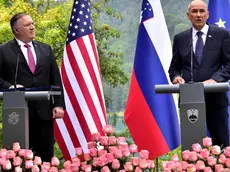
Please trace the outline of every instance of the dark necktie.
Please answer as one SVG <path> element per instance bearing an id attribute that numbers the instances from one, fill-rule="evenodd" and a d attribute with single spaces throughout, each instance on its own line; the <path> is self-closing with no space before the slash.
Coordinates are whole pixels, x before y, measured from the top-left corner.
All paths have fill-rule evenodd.
<path id="1" fill-rule="evenodd" d="M 202 34 L 204 34 L 200 31 L 198 31 L 197 34 L 198 38 L 196 43 L 196 47 L 195 54 L 197 58 L 199 64 L 200 64 L 203 51 L 203 45 L 204 47 L 203 43 Z"/>
<path id="2" fill-rule="evenodd" d="M 35 63 L 34 56 L 33 55 L 29 44 L 26 44 L 23 46 L 27 48 L 28 61 L 29 67 L 32 73 L 36 72 L 35 71 Z"/>

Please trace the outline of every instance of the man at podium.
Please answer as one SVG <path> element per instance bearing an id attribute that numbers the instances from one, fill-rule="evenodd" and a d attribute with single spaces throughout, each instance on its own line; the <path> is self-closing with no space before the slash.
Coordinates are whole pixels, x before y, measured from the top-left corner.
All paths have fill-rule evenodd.
<path id="1" fill-rule="evenodd" d="M 193 0 L 189 5 L 187 15 L 187 17 L 190 21 L 193 27 L 174 36 L 173 51 L 173 55 L 169 71 L 170 78 L 173 84 L 180 84 L 198 82 L 208 83 L 225 82 L 230 79 L 230 40 L 228 31 L 218 27 L 207 24 L 206 21 L 208 19 L 209 15 L 207 4 L 201 0 Z M 222 146 L 229 146 L 228 116 L 228 104 L 229 106 L 228 98 L 226 93 L 220 92 L 222 93 L 205 93 L 206 111 L 207 126 L 214 144 Z"/>
<path id="2" fill-rule="evenodd" d="M 2 89 L 11 88 L 15 85 L 18 87 L 32 88 L 45 87 L 53 85 L 62 87 L 60 73 L 52 50 L 50 46 L 46 44 L 33 40 L 35 37 L 35 27 L 32 19 L 27 13 L 17 13 L 11 18 L 10 23 L 12 31 L 14 35 L 14 39 L 0 46 L 0 86 Z M 64 102 L 63 91 L 61 96 L 55 96 L 53 102 L 52 100 L 32 101 L 28 101 L 29 115 L 29 146 L 35 154 L 41 157 L 43 161 L 50 161 L 53 155 L 54 136 L 53 131 L 53 120 L 56 118 L 62 118 L 64 114 L 64 110 L 65 106 Z"/>

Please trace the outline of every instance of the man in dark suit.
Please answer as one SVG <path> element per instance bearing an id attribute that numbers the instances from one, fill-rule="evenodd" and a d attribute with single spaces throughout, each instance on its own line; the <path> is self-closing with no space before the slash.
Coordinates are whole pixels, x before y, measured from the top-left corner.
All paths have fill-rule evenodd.
<path id="1" fill-rule="evenodd" d="M 53 85 L 62 87 L 61 79 L 58 67 L 52 50 L 49 45 L 33 40 L 35 37 L 35 27 L 32 19 L 27 13 L 18 13 L 13 16 L 10 22 L 13 33 L 15 37 L 14 39 L 0 46 L 0 88 L 12 88 L 15 82 L 15 74 L 17 73 L 16 83 L 17 82 L 17 87 L 33 88 L 31 87 L 45 87 Z M 53 129 L 53 123 L 54 119 L 63 117 L 65 105 L 64 100 L 63 93 L 62 91 L 62 96 L 57 96 L 53 97 L 53 100 L 47 101 L 28 101 L 29 113 L 29 145 L 36 155 L 41 157 L 43 161 L 50 161 L 53 155 L 54 138 Z M 18 66 L 18 70 L 16 72 L 17 60 L 19 60 Z"/>
<path id="2" fill-rule="evenodd" d="M 228 31 L 205 23 L 209 16 L 207 5 L 203 0 L 193 0 L 189 5 L 187 14 L 187 18 L 191 21 L 192 28 L 174 36 L 173 51 L 173 56 L 169 70 L 170 78 L 173 84 L 183 84 L 191 81 L 191 48 L 193 52 L 193 78 L 194 82 L 202 82 L 206 84 L 220 82 L 227 82 L 230 78 L 230 40 Z M 205 93 L 206 109 L 207 126 L 214 144 L 222 146 L 229 146 L 228 115 L 228 98 L 226 93 Z"/>

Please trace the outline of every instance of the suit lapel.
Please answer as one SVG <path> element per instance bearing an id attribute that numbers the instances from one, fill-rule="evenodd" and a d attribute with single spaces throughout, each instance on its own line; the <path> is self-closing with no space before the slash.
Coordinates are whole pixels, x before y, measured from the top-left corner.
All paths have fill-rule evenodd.
<path id="1" fill-rule="evenodd" d="M 211 29 L 212 29 L 210 25 L 207 33 L 207 34 L 205 43 L 202 56 L 200 64 L 201 65 L 206 57 L 205 58 L 205 54 L 207 54 L 208 49 L 211 47 L 212 43 L 212 34 L 210 33 L 212 33 Z"/>
<path id="2" fill-rule="evenodd" d="M 36 41 L 32 41 L 35 51 L 36 55 L 36 68 L 34 73 L 36 73 L 37 69 L 39 65 L 39 63 L 41 59 L 41 52 L 39 46 L 39 45 Z"/>

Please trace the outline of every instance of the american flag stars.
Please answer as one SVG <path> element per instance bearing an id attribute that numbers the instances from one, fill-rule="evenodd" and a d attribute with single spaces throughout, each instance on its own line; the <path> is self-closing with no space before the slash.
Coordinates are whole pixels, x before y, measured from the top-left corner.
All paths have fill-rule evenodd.
<path id="1" fill-rule="evenodd" d="M 79 1 L 79 0 L 75 2 L 75 8 L 73 8 L 71 16 L 71 18 L 69 26 L 68 37 L 66 41 L 66 45 L 67 44 L 76 39 L 85 35 L 89 34 L 93 32 L 92 21 L 92 17 L 90 8 L 90 4 L 89 0 Z"/>

